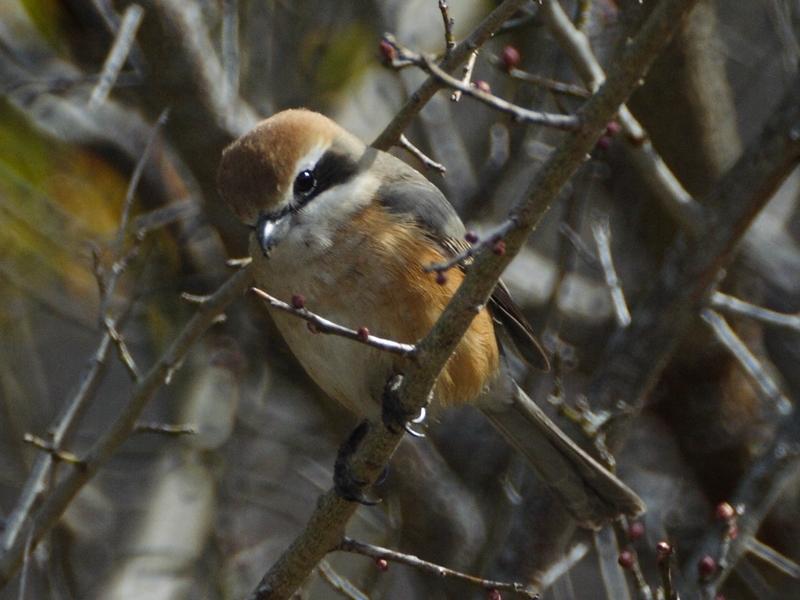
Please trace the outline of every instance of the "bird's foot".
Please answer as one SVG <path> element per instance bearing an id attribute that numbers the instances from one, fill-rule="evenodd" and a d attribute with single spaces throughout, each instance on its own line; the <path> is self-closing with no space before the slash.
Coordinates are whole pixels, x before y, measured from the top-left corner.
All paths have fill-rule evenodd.
<path id="1" fill-rule="evenodd" d="M 403 430 L 415 437 L 424 437 L 424 434 L 416 431 L 410 427 L 410 423 L 418 424 L 423 422 L 426 415 L 426 411 L 424 407 L 416 414 L 405 409 L 401 402 L 397 392 L 402 382 L 402 375 L 392 375 L 388 380 L 384 388 L 382 399 L 382 420 L 387 429 L 392 433 L 396 434 Z"/>
<path id="2" fill-rule="evenodd" d="M 362 421 L 338 450 L 337 456 L 334 466 L 334 488 L 338 495 L 347 500 L 369 506 L 377 505 L 377 502 L 366 497 L 363 492 L 368 482 L 355 479 L 351 469 L 351 459 L 369 429 L 369 421 Z"/>

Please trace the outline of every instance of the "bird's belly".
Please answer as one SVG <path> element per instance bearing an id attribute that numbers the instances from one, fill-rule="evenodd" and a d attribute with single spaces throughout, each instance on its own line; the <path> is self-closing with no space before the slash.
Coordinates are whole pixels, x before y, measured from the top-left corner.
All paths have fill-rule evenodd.
<path id="1" fill-rule="evenodd" d="M 306 264 L 296 258 L 302 253 L 284 252 L 290 248 L 279 246 L 276 253 L 268 260 L 256 265 L 256 281 L 266 292 L 290 304 L 294 294 L 302 295 L 308 310 L 339 325 L 356 330 L 364 326 L 373 334 L 392 339 L 398 336 L 391 325 L 397 322 L 396 308 L 386 306 L 382 299 L 387 294 L 392 282 L 384 281 L 382 275 L 365 273 L 352 252 L 347 261 L 333 259 L 334 253 L 321 253 Z M 278 328 L 297 359 L 320 388 L 354 412 L 369 419 L 379 419 L 381 394 L 385 383 L 392 374 L 399 357 L 358 342 L 338 336 L 311 332 L 306 321 L 292 315 L 271 308 L 271 313 Z"/>

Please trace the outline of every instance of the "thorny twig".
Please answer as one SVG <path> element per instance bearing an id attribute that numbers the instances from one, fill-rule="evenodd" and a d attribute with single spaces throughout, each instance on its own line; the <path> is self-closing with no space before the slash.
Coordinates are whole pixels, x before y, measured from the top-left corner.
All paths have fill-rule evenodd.
<path id="1" fill-rule="evenodd" d="M 126 233 L 128 222 L 134 199 L 134 195 L 161 128 L 166 122 L 170 109 L 164 109 L 152 128 L 143 152 L 137 163 L 130 180 L 126 193 L 123 210 L 116 238 L 112 246 L 113 255 L 115 263 L 119 261 L 121 257 L 124 237 Z M 106 288 L 113 290 L 120 271 L 112 267 L 110 276 L 105 283 Z M 108 292 L 101 303 L 101 316 L 105 316 L 110 298 Z"/>
<path id="2" fill-rule="evenodd" d="M 385 548 L 361 542 L 349 537 L 345 536 L 335 550 L 343 551 L 360 554 L 377 560 L 381 559 L 407 565 L 422 571 L 442 577 L 447 577 L 468 582 L 485 590 L 507 591 L 523 595 L 529 598 L 536 598 L 537 594 L 534 590 L 523 584 L 487 580 L 457 571 L 420 559 L 415 556 L 398 552 Z"/>
<path id="3" fill-rule="evenodd" d="M 466 85 L 446 72 L 427 56 L 412 51 L 400 45 L 394 36 L 388 33 L 383 35 L 383 41 L 390 45 L 394 51 L 394 59 L 390 62 L 393 67 L 400 68 L 410 65 L 415 65 L 437 79 L 446 86 L 459 91 L 482 102 L 495 109 L 509 114 L 518 120 L 551 127 L 568 131 L 573 131 L 578 128 L 579 122 L 576 116 L 547 113 L 526 109 L 484 91 L 474 86 Z"/>
<path id="4" fill-rule="evenodd" d="M 288 313 L 305 320 L 310 324 L 312 333 L 330 334 L 339 336 L 366 344 L 384 351 L 403 356 L 408 356 L 413 354 L 415 350 L 415 345 L 397 342 L 371 335 L 365 327 L 355 330 L 344 327 L 311 312 L 303 307 L 297 308 L 277 299 L 257 288 L 251 288 L 254 292 L 268 303 L 271 307 Z"/>

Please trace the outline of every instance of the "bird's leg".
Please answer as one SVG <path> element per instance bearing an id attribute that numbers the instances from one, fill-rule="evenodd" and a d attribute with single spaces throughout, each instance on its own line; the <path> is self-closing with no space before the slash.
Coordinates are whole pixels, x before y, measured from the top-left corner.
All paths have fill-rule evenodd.
<path id="1" fill-rule="evenodd" d="M 344 499 L 370 506 L 378 503 L 366 497 L 362 492 L 369 483 L 355 479 L 351 470 L 351 460 L 360 443 L 368 432 L 369 422 L 365 420 L 359 424 L 344 443 L 339 447 L 334 467 L 334 489 Z"/>

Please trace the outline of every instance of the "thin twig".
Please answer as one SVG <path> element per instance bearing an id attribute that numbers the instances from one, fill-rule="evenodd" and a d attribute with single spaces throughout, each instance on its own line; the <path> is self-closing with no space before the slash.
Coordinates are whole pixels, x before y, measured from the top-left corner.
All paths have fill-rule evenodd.
<path id="1" fill-rule="evenodd" d="M 785 556 L 753 537 L 746 539 L 746 549 L 755 556 L 781 571 L 787 575 L 796 579 L 800 579 L 800 565 L 794 561 Z"/>
<path id="2" fill-rule="evenodd" d="M 630 554 L 632 561 L 628 568 L 634 576 L 639 594 L 643 600 L 653 600 L 653 593 L 644 576 L 636 549 L 631 539 L 630 532 L 630 523 L 627 517 L 623 515 L 615 522 L 618 539 L 625 539 L 625 550 Z"/>
<path id="3" fill-rule="evenodd" d="M 508 75 L 513 79 L 532 84 L 546 89 L 552 92 L 583 99 L 588 98 L 591 94 L 582 86 L 564 83 L 516 68 L 512 68 L 507 70 Z M 494 61 L 499 65 L 500 61 Z"/>
<path id="4" fill-rule="evenodd" d="M 460 43 L 440 65 L 444 71 L 451 72 L 464 61 L 468 58 L 471 53 L 480 48 L 495 34 L 505 21 L 512 17 L 516 11 L 526 5 L 529 0 L 504 0 L 469 36 Z M 434 95 L 438 91 L 443 87 L 442 83 L 433 77 L 428 77 L 424 83 L 411 95 L 405 105 L 398 111 L 393 119 L 373 142 L 371 146 L 381 150 L 387 150 L 396 144 L 399 137 L 411 122 Z"/>
<path id="5" fill-rule="evenodd" d="M 426 265 L 422 268 L 426 272 L 444 272 L 455 266 L 467 264 L 471 259 L 485 248 L 491 246 L 495 249 L 497 253 L 501 254 L 505 251 L 502 239 L 509 231 L 518 225 L 518 221 L 516 217 L 512 215 L 497 227 L 481 237 L 475 236 L 475 241 L 461 252 L 443 262 Z"/>
<path id="6" fill-rule="evenodd" d="M 662 588 L 664 597 L 670 600 L 678 600 L 678 595 L 673 586 L 672 567 L 674 552 L 673 547 L 665 542 L 659 542 L 657 549 L 657 558 L 659 570 L 661 577 Z"/>
<path id="7" fill-rule="evenodd" d="M 350 600 L 371 600 L 345 577 L 336 572 L 330 564 L 325 560 L 321 560 L 317 566 L 318 571 L 327 582 L 337 591 Z"/>
<path id="8" fill-rule="evenodd" d="M 466 85 L 443 70 L 427 56 L 414 52 L 400 44 L 393 35 L 386 33 L 382 39 L 394 49 L 395 57 L 391 64 L 398 68 L 411 64 L 415 65 L 440 81 L 444 85 L 482 102 L 495 109 L 509 114 L 518 120 L 574 132 L 580 124 L 576 116 L 547 113 L 523 108 L 471 85 Z"/>
<path id="9" fill-rule="evenodd" d="M 589 546 L 582 542 L 577 544 L 568 551 L 545 572 L 540 577 L 542 591 L 550 587 L 559 579 L 568 572 L 581 560 L 589 553 Z"/>
<path id="10" fill-rule="evenodd" d="M 240 70 L 239 43 L 239 25 L 238 0 L 223 0 L 222 35 L 222 64 L 224 72 L 233 92 L 238 92 L 239 88 Z"/>
<path id="11" fill-rule="evenodd" d="M 624 573 L 618 561 L 620 553 L 619 547 L 614 528 L 612 524 L 608 524 L 593 532 L 595 547 L 597 552 L 601 578 L 605 592 L 605 597 L 620 600 L 630 600 L 628 587 Z"/>
<path id="12" fill-rule="evenodd" d="M 199 199 L 195 197 L 189 197 L 187 199 L 176 201 L 138 216 L 131 223 L 131 230 L 135 233 L 135 237 L 139 239 L 143 238 L 146 234 L 152 231 L 180 221 L 192 218 L 200 214 L 202 210 Z"/>
<path id="13" fill-rule="evenodd" d="M 93 90 L 88 103 L 89 109 L 94 109 L 104 102 L 115 83 L 135 41 L 135 37 L 144 14 L 142 7 L 137 4 L 130 4 L 126 9 L 116 33 L 114 41 L 105 62 L 98 82 Z"/>
<path id="14" fill-rule="evenodd" d="M 475 50 L 469 57 L 463 69 L 463 73 L 461 81 L 462 85 L 467 86 L 469 85 L 479 52 L 479 50 Z M 451 101 L 456 102 L 460 100 L 462 93 L 460 90 L 455 90 L 451 96 Z"/>
<path id="15" fill-rule="evenodd" d="M 426 169 L 435 169 L 443 175 L 446 173 L 446 167 L 440 163 L 434 161 L 408 140 L 404 134 L 399 137 L 398 145 L 419 159 Z"/>
<path id="16" fill-rule="evenodd" d="M 115 241 L 112 247 L 115 262 L 121 257 L 122 247 L 134 198 L 135 193 L 147 162 L 157 139 L 160 129 L 166 122 L 169 113 L 169 109 L 165 109 L 161 114 L 152 128 L 143 152 L 138 161 L 132 174 L 126 193 L 122 214 Z M 113 283 L 106 282 L 107 287 L 113 289 Z"/>
<path id="17" fill-rule="evenodd" d="M 537 593 L 523 584 L 487 580 L 457 571 L 420 559 L 415 556 L 398 552 L 385 548 L 360 542 L 352 538 L 345 536 L 335 550 L 360 554 L 377 560 L 382 559 L 406 565 L 427 573 L 468 582 L 485 590 L 507 591 L 523 595 L 529 598 L 537 598 Z"/>
<path id="18" fill-rule="evenodd" d="M 275 298 L 263 291 L 255 287 L 251 289 L 273 308 L 286 312 L 305 320 L 314 327 L 313 333 L 331 334 L 339 336 L 366 344 L 384 351 L 403 356 L 411 356 L 415 350 L 415 345 L 397 342 L 372 335 L 364 328 L 354 330 L 344 327 L 311 312 L 304 308 L 296 308 Z"/>
<path id="19" fill-rule="evenodd" d="M 720 342 L 727 348 L 762 391 L 774 403 L 779 415 L 788 415 L 792 409 L 792 402 L 782 394 L 778 386 L 765 370 L 758 359 L 753 355 L 720 314 L 713 310 L 706 308 L 701 311 L 701 316 L 711 327 Z"/>
<path id="20" fill-rule="evenodd" d="M 446 57 L 451 54 L 456 45 L 453 30 L 455 24 L 455 20 L 450 14 L 446 0 L 439 0 L 438 5 L 442 15 L 444 27 L 444 32 L 446 47 Z"/>
<path id="21" fill-rule="evenodd" d="M 46 452 L 56 460 L 62 462 L 70 464 L 79 468 L 85 468 L 85 463 L 82 461 L 73 453 L 55 448 L 52 443 L 30 433 L 25 433 L 23 437 L 23 441 L 32 445 L 37 448 Z"/>
<path id="22" fill-rule="evenodd" d="M 112 319 L 105 317 L 104 322 L 106 330 L 117 347 L 120 358 L 125 366 L 134 382 L 139 380 L 141 376 L 133 358 L 129 351 L 125 342 L 122 336 L 116 328 Z"/>
<path id="23" fill-rule="evenodd" d="M 201 305 L 209 300 L 213 296 L 207 295 L 199 295 L 191 294 L 187 292 L 183 292 L 179 295 L 181 299 L 191 304 Z"/>
<path id="24" fill-rule="evenodd" d="M 149 433 L 169 435 L 193 435 L 198 433 L 196 425 L 173 425 L 164 423 L 152 422 L 137 422 L 134 428 L 134 433 Z"/>
<path id="25" fill-rule="evenodd" d="M 567 238 L 583 261 L 589 266 L 601 272 L 603 268 L 601 261 L 589 248 L 583 241 L 578 233 L 567 223 L 562 223 L 559 228 L 559 232 Z"/>
<path id="26" fill-rule="evenodd" d="M 613 262 L 610 244 L 610 229 L 607 216 L 600 216 L 593 219 L 591 225 L 606 283 L 610 291 L 618 325 L 626 328 L 631 322 L 631 318 Z"/>
<path id="27" fill-rule="evenodd" d="M 709 304 L 714 308 L 730 314 L 747 317 L 766 324 L 791 329 L 800 332 L 800 313 L 792 314 L 780 313 L 745 302 L 736 298 L 720 292 L 715 292 L 710 296 Z"/>

